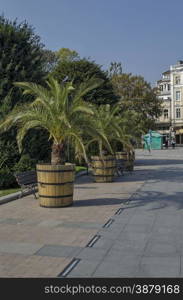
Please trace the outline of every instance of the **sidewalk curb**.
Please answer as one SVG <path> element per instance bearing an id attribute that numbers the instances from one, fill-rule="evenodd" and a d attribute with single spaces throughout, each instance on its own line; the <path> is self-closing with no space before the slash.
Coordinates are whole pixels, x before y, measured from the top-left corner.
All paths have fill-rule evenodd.
<path id="1" fill-rule="evenodd" d="M 1 197 L 0 198 L 0 205 L 3 204 L 4 204 L 11 201 L 16 200 L 28 195 L 32 194 L 32 192 L 30 191 L 24 192 L 22 196 L 22 192 L 21 191 L 19 192 L 14 193 Z"/>
<path id="2" fill-rule="evenodd" d="M 4 196 L 0 197 L 0 205 L 10 202 L 15 200 L 20 199 L 25 196 L 27 196 L 33 194 L 31 191 L 24 192 L 22 196 L 22 192 L 20 191 L 18 192 L 17 192 Z M 87 175 L 87 171 L 82 171 L 78 173 L 78 175 L 77 173 L 75 177 L 77 178 L 81 176 Z"/>

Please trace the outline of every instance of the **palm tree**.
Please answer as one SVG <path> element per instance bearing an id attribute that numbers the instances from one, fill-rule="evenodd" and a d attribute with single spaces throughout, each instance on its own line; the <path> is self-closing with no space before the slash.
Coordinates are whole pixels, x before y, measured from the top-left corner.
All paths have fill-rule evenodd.
<path id="1" fill-rule="evenodd" d="M 88 141 L 87 147 L 93 144 L 97 145 L 98 155 L 96 156 L 91 156 L 91 166 L 93 170 L 94 180 L 96 182 L 109 182 L 113 181 L 113 179 L 116 169 L 116 161 L 114 153 L 115 153 L 115 146 L 116 142 L 123 144 L 128 142 L 128 138 L 120 124 L 121 120 L 119 113 L 120 109 L 119 104 L 112 107 L 109 105 L 103 105 L 98 108 L 94 108 L 94 113 L 91 117 L 90 115 L 88 124 L 89 128 L 88 133 L 91 139 Z"/>
<path id="2" fill-rule="evenodd" d="M 88 142 L 87 147 L 93 143 L 97 144 L 98 148 L 98 152 L 101 157 L 102 157 L 105 152 L 109 153 L 110 154 L 114 154 L 115 150 L 114 146 L 114 142 L 117 141 L 121 143 L 129 146 L 130 144 L 129 140 L 130 136 L 126 134 L 126 133 L 122 125 L 121 117 L 119 113 L 120 109 L 119 105 L 116 105 L 112 107 L 109 105 L 102 105 L 98 108 L 92 109 L 94 110 L 94 114 L 89 118 L 89 122 L 88 124 L 89 128 L 88 132 L 92 139 Z"/>
<path id="3" fill-rule="evenodd" d="M 55 79 L 51 77 L 46 81 L 47 87 L 42 86 L 34 83 L 22 82 L 15 83 L 15 85 L 24 89 L 23 94 L 29 94 L 34 96 L 34 101 L 29 104 L 17 106 L 0 124 L 0 132 L 5 131 L 13 126 L 17 126 L 17 143 L 21 152 L 24 137 L 31 128 L 45 128 L 49 133 L 49 138 L 53 141 L 52 147 L 51 164 L 62 164 L 64 160 L 65 145 L 68 140 L 83 154 L 87 160 L 82 136 L 84 125 L 84 121 L 87 120 L 84 116 L 85 114 L 92 115 L 93 111 L 89 104 L 83 101 L 83 96 L 93 89 L 99 86 L 102 82 L 102 80 L 92 78 L 86 82 L 82 83 L 76 91 L 71 82 L 60 85 Z"/>

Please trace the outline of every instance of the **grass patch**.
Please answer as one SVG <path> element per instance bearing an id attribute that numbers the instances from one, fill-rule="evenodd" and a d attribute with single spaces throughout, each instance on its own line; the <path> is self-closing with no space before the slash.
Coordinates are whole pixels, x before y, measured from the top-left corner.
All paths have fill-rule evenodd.
<path id="1" fill-rule="evenodd" d="M 0 197 L 10 194 L 20 191 L 20 188 L 12 188 L 10 189 L 6 189 L 0 190 Z"/>
<path id="2" fill-rule="evenodd" d="M 87 168 L 83 166 L 76 166 L 76 173 L 80 173 L 79 172 L 87 170 Z"/>

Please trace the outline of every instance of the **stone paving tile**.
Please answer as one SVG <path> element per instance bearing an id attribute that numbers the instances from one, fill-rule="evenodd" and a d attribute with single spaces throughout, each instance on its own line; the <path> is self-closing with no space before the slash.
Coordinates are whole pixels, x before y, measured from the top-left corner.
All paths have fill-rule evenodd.
<path id="1" fill-rule="evenodd" d="M 22 263 L 26 260 L 27 256 L 25 255 L 18 254 L 4 253 L 0 253 L 0 262 L 1 272 L 2 270 L 3 269 L 8 271 L 10 270 L 17 265 L 17 264 Z"/>
<path id="2" fill-rule="evenodd" d="M 181 251 L 183 244 L 182 246 L 182 241 L 178 235 L 174 234 L 155 234 L 153 233 L 150 240 L 153 245 L 161 244 L 163 243 L 176 246 L 176 248 L 179 250 L 177 251 Z"/>
<path id="3" fill-rule="evenodd" d="M 7 267 L 2 270 L 0 268 L 0 277 L 14 277 L 21 278 L 26 277 L 30 278 L 37 277 L 57 277 L 61 270 L 66 267 L 66 265 L 70 263 L 70 259 L 66 258 L 60 258 L 62 257 L 57 258 L 53 257 L 30 256 L 21 257 L 13 256 L 12 256 L 10 261 L 6 262 L 6 266 Z M 4 257 L 4 260 L 8 258 L 10 257 Z M 0 262 L 1 260 L 1 254 L 0 256 Z M 12 261 L 13 259 L 14 263 L 13 265 Z"/>
<path id="4" fill-rule="evenodd" d="M 74 246 L 86 247 L 86 246 L 93 238 L 97 232 L 93 233 L 88 233 L 88 234 L 86 233 L 79 236 L 79 235 L 76 237 L 75 238 L 72 242 L 71 245 Z"/>
<path id="5" fill-rule="evenodd" d="M 153 257 L 143 257 L 140 263 L 139 269 L 137 274 L 135 275 L 138 277 L 180 277 L 180 256 L 168 257 L 157 256 Z"/>
<path id="6" fill-rule="evenodd" d="M 114 240 L 106 238 L 102 236 L 101 236 L 99 240 L 94 244 L 92 248 L 95 249 L 102 249 L 106 250 L 110 249 L 113 245 L 114 244 Z"/>
<path id="7" fill-rule="evenodd" d="M 125 232 L 121 232 L 121 233 L 117 238 L 117 239 L 115 240 L 124 242 L 125 240 L 130 241 L 133 243 L 135 243 L 143 245 L 147 243 L 151 236 L 151 233 L 138 232 L 128 231 L 123 231 Z"/>
<path id="8" fill-rule="evenodd" d="M 126 239 L 125 238 L 121 240 L 116 240 L 113 245 L 111 249 L 112 250 L 116 250 L 122 252 L 120 253 L 124 255 L 128 254 L 135 255 L 133 254 L 139 255 L 143 253 L 145 249 L 146 245 L 147 242 L 143 240 L 143 241 L 139 239 L 132 240 Z"/>
<path id="9" fill-rule="evenodd" d="M 141 214 L 135 214 L 132 218 L 131 217 L 128 223 L 130 225 L 134 225 L 136 226 L 140 225 L 147 226 L 145 225 L 149 226 L 152 226 L 155 221 L 155 217 L 156 218 L 154 214 L 149 215 L 149 217 L 146 213 L 144 216 Z"/>
<path id="10" fill-rule="evenodd" d="M 46 227 L 50 228 L 51 226 L 51 228 L 56 227 L 63 224 L 63 222 L 62 221 L 52 220 L 44 220 L 46 221 L 42 221 L 37 225 L 40 226 Z"/>
<path id="11" fill-rule="evenodd" d="M 183 254 L 181 254 L 180 259 L 180 277 L 183 277 Z"/>
<path id="12" fill-rule="evenodd" d="M 42 256 L 59 257 L 73 257 L 77 255 L 77 254 L 81 252 L 82 248 L 80 247 L 76 247 L 60 245 L 45 245 L 35 253 L 35 255 Z"/>
<path id="13" fill-rule="evenodd" d="M 75 228 L 79 227 L 77 228 L 93 229 L 99 229 L 104 225 L 100 223 L 90 222 L 63 222 L 65 223 L 61 223 L 60 225 L 58 223 L 58 226 L 60 226 L 71 228 Z"/>
<path id="14" fill-rule="evenodd" d="M 85 249 L 84 247 L 76 257 L 77 258 L 79 258 L 83 260 L 94 261 L 100 261 L 105 255 L 108 249 L 103 249 L 102 247 L 102 249 L 90 247 L 86 247 Z"/>
<path id="15" fill-rule="evenodd" d="M 129 233 L 129 235 L 132 231 L 133 233 L 134 234 L 144 234 L 151 233 L 152 229 L 152 224 L 127 224 L 124 229 L 123 232 L 125 233 Z"/>
<path id="16" fill-rule="evenodd" d="M 26 255 L 30 255 L 33 254 L 39 250 L 43 245 L 41 244 L 26 243 L 8 242 L 1 241 L 0 246 L 0 252 L 3 253 L 14 253 Z"/>
<path id="17" fill-rule="evenodd" d="M 115 220 L 115 224 L 121 224 L 121 226 L 126 225 L 129 221 L 131 218 L 131 216 L 126 216 L 123 214 L 123 210 L 122 213 L 119 215 L 113 215 L 112 218 L 113 219 Z"/>
<path id="18" fill-rule="evenodd" d="M 156 225 L 156 227 L 162 227 L 160 226 L 167 227 L 171 227 L 169 228 L 175 227 L 179 227 L 181 222 L 181 216 L 177 213 L 171 213 L 173 214 L 168 214 L 165 216 L 157 216 Z"/>
<path id="19" fill-rule="evenodd" d="M 145 256 L 161 256 L 166 257 L 166 256 L 170 257 L 174 257 L 175 256 L 180 255 L 180 246 L 176 244 L 172 244 L 171 242 L 167 243 L 167 242 L 154 241 L 150 241 L 147 246 L 144 253 Z"/>
<path id="20" fill-rule="evenodd" d="M 103 237 L 103 238 L 107 238 L 112 240 L 116 240 L 120 234 L 122 230 L 121 227 L 115 227 L 114 229 L 110 228 L 104 228 L 98 231 L 97 234 Z"/>
<path id="21" fill-rule="evenodd" d="M 93 274 L 92 276 L 95 277 L 134 277 L 134 276 L 137 272 L 138 268 L 138 264 L 139 262 L 137 259 L 136 263 L 131 264 L 127 261 L 124 263 L 118 262 L 120 261 L 113 263 L 115 262 L 108 262 L 104 261 L 98 266 L 96 270 Z"/>
<path id="22" fill-rule="evenodd" d="M 27 219 L 25 221 L 24 219 L 21 223 L 21 225 L 26 225 L 35 226 L 41 223 L 40 222 L 39 220 Z"/>
<path id="23" fill-rule="evenodd" d="M 13 224 L 12 225 L 20 224 L 23 220 L 24 219 L 17 218 L 19 219 L 9 218 L 2 219 L 4 218 L 0 219 L 0 224 L 11 224 L 9 225 Z"/>
<path id="24" fill-rule="evenodd" d="M 77 246 L 82 245 L 82 247 L 86 245 L 91 238 L 97 233 L 97 229 L 68 228 L 61 227 L 51 228 L 41 226 L 37 227 L 31 226 L 18 226 L 1 224 L 0 229 L 0 238 L 5 241 L 25 242 L 43 244 L 58 244 L 73 245 Z"/>
<path id="25" fill-rule="evenodd" d="M 174 226 L 176 225 L 171 225 L 171 222 L 170 223 L 170 224 L 169 224 L 165 222 L 162 224 L 155 224 L 154 229 L 153 227 L 153 232 L 159 234 L 157 233 L 162 234 L 180 234 L 182 231 L 183 226 L 179 225 L 181 224 Z"/>
<path id="26" fill-rule="evenodd" d="M 117 251 L 115 248 L 111 248 L 106 254 L 103 261 L 107 262 L 120 263 L 126 263 L 128 260 L 129 264 L 135 264 L 141 260 L 142 256 L 141 252 L 140 251 L 138 255 L 138 252 L 132 251 L 125 252 L 118 249 Z"/>
<path id="27" fill-rule="evenodd" d="M 99 263 L 98 261 L 94 260 L 90 260 L 82 259 L 77 265 L 67 276 L 69 278 L 78 277 L 76 278 L 82 277 L 87 278 L 87 277 L 91 278 L 93 273 L 94 273 Z"/>
<path id="28" fill-rule="evenodd" d="M 116 223 L 116 221 L 114 225 L 113 223 L 113 228 L 110 229 L 112 229 L 111 232 L 111 233 L 114 232 L 115 233 L 116 231 L 116 239 L 120 238 L 118 237 L 122 235 L 127 225 L 128 224 L 122 223 Z"/>

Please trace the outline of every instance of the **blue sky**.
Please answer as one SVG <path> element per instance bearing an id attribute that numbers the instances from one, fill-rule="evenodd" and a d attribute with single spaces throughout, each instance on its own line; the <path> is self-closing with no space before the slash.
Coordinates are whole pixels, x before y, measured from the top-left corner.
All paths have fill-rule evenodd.
<path id="1" fill-rule="evenodd" d="M 42 41 L 48 49 L 55 50 L 64 47 L 76 50 L 81 56 L 90 57 L 106 69 L 109 65 L 111 61 L 121 61 L 123 68 L 123 72 L 136 74 L 144 76 L 147 81 L 153 84 L 158 80 L 162 72 L 167 70 L 170 64 L 175 64 L 177 60 L 183 59 L 183 0 L 50 0 L 0 0 L 1 8 L 1 12 L 7 17 L 11 19 L 17 18 L 20 22 L 26 19 L 35 28 L 35 32 L 40 36 Z"/>

